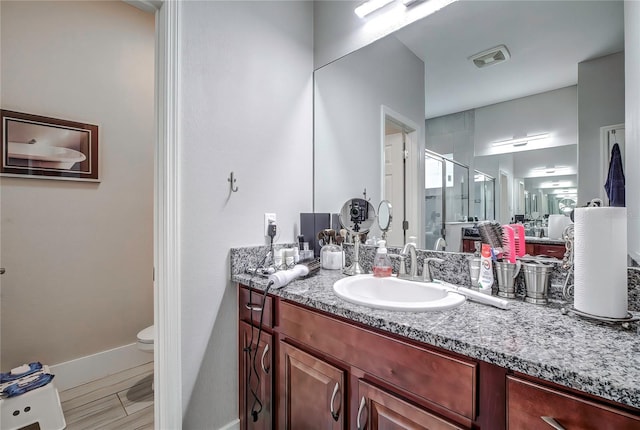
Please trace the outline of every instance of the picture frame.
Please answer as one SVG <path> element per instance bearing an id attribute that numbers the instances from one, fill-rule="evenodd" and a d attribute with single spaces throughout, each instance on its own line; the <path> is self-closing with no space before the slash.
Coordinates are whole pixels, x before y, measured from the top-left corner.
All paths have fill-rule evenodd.
<path id="1" fill-rule="evenodd" d="M 0 110 L 0 127 L 2 160 L 0 164 L 0 176 L 32 178 L 99 182 L 98 126 L 95 125 L 7 110 Z"/>

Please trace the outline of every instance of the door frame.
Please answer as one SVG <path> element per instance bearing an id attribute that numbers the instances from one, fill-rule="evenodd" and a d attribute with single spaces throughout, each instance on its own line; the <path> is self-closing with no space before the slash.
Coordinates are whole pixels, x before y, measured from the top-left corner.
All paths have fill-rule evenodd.
<path id="1" fill-rule="evenodd" d="M 424 129 L 410 119 L 385 105 L 381 105 L 380 136 L 379 150 L 380 156 L 380 164 L 379 168 L 381 173 L 380 186 L 380 192 L 381 200 L 385 198 L 384 194 L 385 132 L 385 124 L 387 117 L 397 123 L 405 126 L 412 130 L 406 132 L 406 146 L 408 153 L 407 163 L 405 163 L 405 218 L 409 223 L 409 228 L 406 233 L 406 237 L 415 236 L 419 247 L 423 246 L 425 230 L 422 220 L 422 203 L 424 199 L 424 175 L 420 176 L 419 172 L 424 170 L 424 160 L 421 154 L 420 142 L 424 142 Z"/>
<path id="2" fill-rule="evenodd" d="M 182 426 L 181 310 L 180 277 L 180 224 L 179 203 L 180 199 L 179 142 L 179 70 L 178 53 L 180 38 L 179 18 L 180 2 L 140 1 L 143 5 L 155 8 L 156 30 L 155 94 L 156 144 L 154 190 L 154 310 L 155 339 L 154 346 L 154 428 L 180 430 Z"/>

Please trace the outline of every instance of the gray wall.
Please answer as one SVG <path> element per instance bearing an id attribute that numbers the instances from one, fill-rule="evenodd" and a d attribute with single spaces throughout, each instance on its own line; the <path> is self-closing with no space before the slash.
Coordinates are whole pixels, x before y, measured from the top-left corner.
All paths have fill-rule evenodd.
<path id="1" fill-rule="evenodd" d="M 625 122 L 625 65 L 624 53 L 618 53 L 578 64 L 578 165 L 580 174 L 578 176 L 578 205 L 583 205 L 591 199 L 602 195 L 604 181 L 600 176 L 602 160 L 600 140 L 600 127 L 623 123 Z M 629 47 L 630 43 L 628 38 L 625 48 Z"/>
<path id="2" fill-rule="evenodd" d="M 381 110 L 383 105 L 413 121 L 419 129 L 419 136 L 424 136 L 424 63 L 394 37 L 388 37 L 315 71 L 315 138 L 314 161 L 315 165 L 314 202 L 316 212 L 338 212 L 345 201 L 356 196 L 361 196 L 364 188 L 376 208 L 381 199 L 382 143 L 381 136 L 383 128 Z"/>
<path id="3" fill-rule="evenodd" d="M 299 212 L 309 212 L 312 208 L 312 140 L 313 4 L 309 2 L 216 2 L 181 2 L 179 26 L 183 37 L 180 43 L 181 103 L 180 131 L 181 159 L 181 266 L 183 401 L 185 429 L 216 429 L 231 423 L 238 417 L 237 286 L 229 281 L 229 247 L 264 243 L 263 212 L 276 212 L 279 232 L 277 242 L 291 242 L 297 237 Z M 237 178 L 238 193 L 230 194 L 227 178 L 233 169 Z"/>
<path id="4" fill-rule="evenodd" d="M 1 106 L 6 109 L 98 125 L 101 162 L 101 183 L 77 182 L 3 177 L 0 182 L 2 199 L 1 242 L 2 266 L 8 270 L 2 277 L 1 326 L 3 371 L 26 362 L 37 361 L 52 365 L 135 342 L 137 332 L 153 323 L 153 270 L 154 74 L 154 17 L 122 2 L 17 2 L 1 1 Z"/>
<path id="5" fill-rule="evenodd" d="M 627 191 L 626 198 L 628 221 L 628 245 L 629 253 L 636 261 L 640 263 L 640 191 L 640 171 L 637 167 L 640 156 L 640 45 L 638 41 L 640 37 L 640 3 L 633 1 L 625 1 L 625 82 L 626 86 L 625 117 L 626 166 L 634 166 L 626 169 Z"/>

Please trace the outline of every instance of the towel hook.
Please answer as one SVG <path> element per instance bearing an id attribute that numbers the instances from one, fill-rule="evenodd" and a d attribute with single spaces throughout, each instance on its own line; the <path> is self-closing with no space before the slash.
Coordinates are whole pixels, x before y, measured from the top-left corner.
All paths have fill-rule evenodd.
<path id="1" fill-rule="evenodd" d="M 233 185 L 236 183 L 236 178 L 234 178 L 234 172 L 232 171 L 229 176 L 228 181 L 230 184 L 230 188 L 232 192 L 237 192 L 239 188 L 238 187 Z"/>

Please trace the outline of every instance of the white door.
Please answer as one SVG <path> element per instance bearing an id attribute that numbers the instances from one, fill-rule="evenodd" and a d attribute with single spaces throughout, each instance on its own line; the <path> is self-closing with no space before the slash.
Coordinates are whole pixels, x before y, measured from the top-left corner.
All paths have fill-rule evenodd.
<path id="1" fill-rule="evenodd" d="M 389 245 L 402 246 L 405 242 L 403 223 L 405 215 L 405 132 L 400 132 L 385 135 L 384 164 L 384 198 L 390 202 L 392 206 L 393 216 L 390 229 L 387 233 L 387 241 Z"/>

